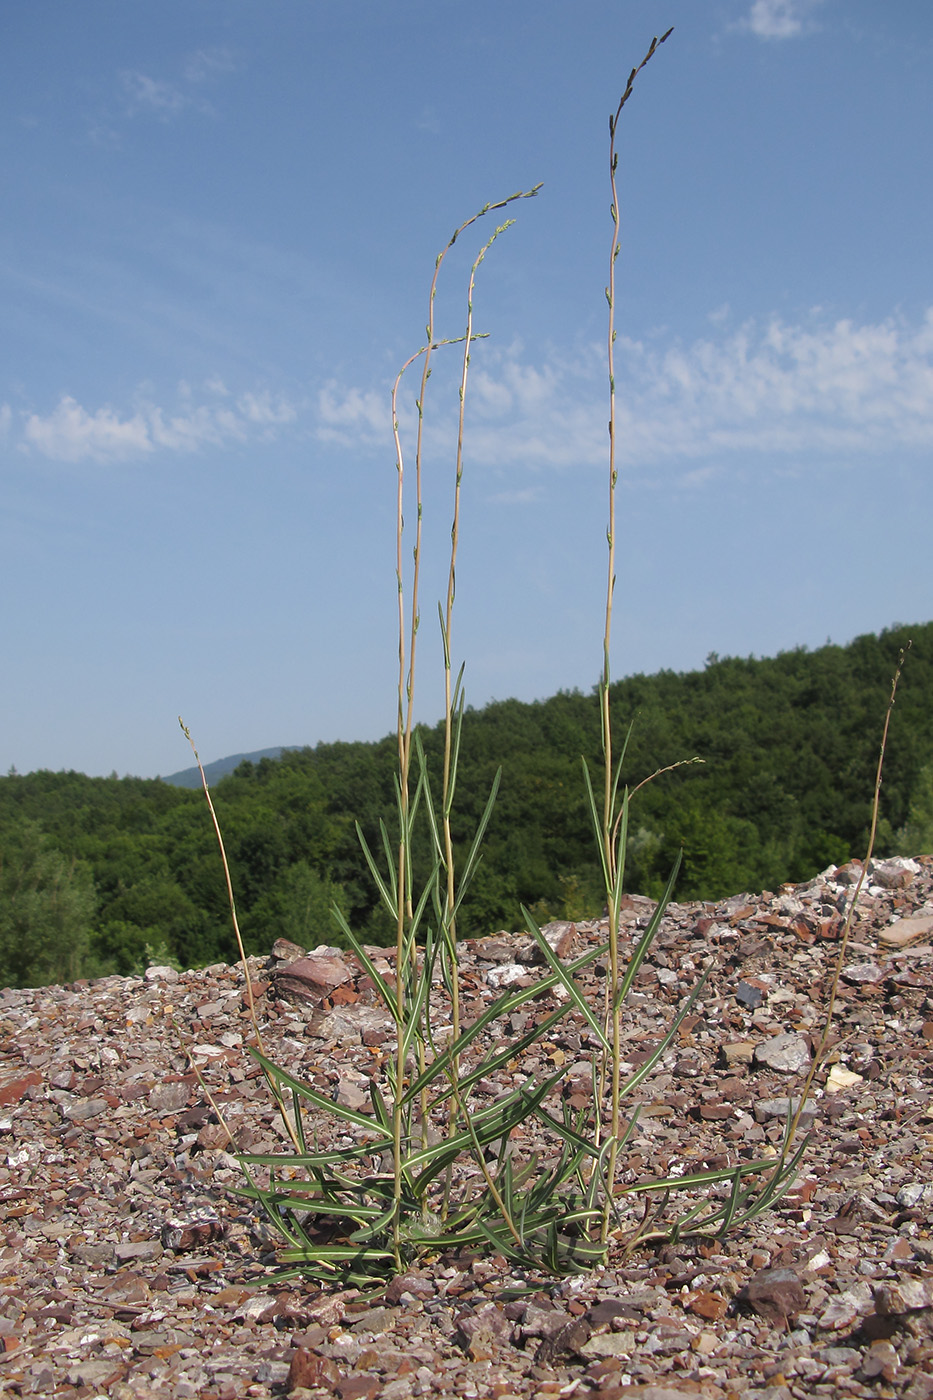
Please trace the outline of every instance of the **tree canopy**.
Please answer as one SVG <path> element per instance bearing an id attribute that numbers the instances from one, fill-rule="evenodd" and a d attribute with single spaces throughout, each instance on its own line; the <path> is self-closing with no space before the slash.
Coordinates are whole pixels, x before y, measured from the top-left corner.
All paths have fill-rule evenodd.
<path id="1" fill-rule="evenodd" d="M 800 880 L 865 850 L 882 722 L 900 649 L 911 642 L 887 746 L 878 850 L 911 855 L 933 845 L 933 622 L 860 637 L 848 645 L 793 650 L 769 659 L 710 657 L 703 671 L 630 676 L 610 688 L 618 748 L 630 725 L 622 779 L 633 792 L 626 883 L 628 890 L 657 896 L 680 849 L 685 854 L 676 898 L 705 900 Z M 152 955 L 193 966 L 236 957 L 221 863 L 202 793 L 151 780 L 39 772 L 0 779 L 0 983 L 19 985 L 141 969 Z M 376 743 L 330 743 L 243 763 L 214 787 L 247 949 L 264 952 L 279 935 L 307 945 L 341 941 L 329 910 L 335 902 L 363 937 L 378 943 L 389 936 L 358 841 L 356 823 L 373 850 L 381 850 L 380 822 L 394 828 L 396 744 L 393 735 Z M 522 903 L 541 918 L 597 915 L 603 899 L 581 762 L 599 771 L 600 725 L 597 695 L 572 691 L 530 704 L 507 699 L 464 714 L 454 836 L 465 850 L 500 766 L 503 777 L 479 868 L 462 907 L 459 928 L 465 937 L 522 925 Z M 429 775 L 438 790 L 444 728 L 420 729 Z"/>

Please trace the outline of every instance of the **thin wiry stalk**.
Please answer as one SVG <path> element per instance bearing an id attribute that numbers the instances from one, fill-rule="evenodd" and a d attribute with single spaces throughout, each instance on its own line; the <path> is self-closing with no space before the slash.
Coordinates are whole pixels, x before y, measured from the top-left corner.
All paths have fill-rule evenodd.
<path id="1" fill-rule="evenodd" d="M 799 1127 L 799 1122 L 827 1048 L 832 1026 L 839 983 L 844 965 L 855 911 L 873 853 L 879 815 L 881 790 L 886 747 L 890 723 L 895 703 L 897 690 L 910 641 L 901 651 L 893 678 L 884 721 L 873 792 L 871 826 L 865 858 L 847 910 L 822 1033 L 790 1125 L 788 1145 L 794 1140 Z"/>
<path id="2" fill-rule="evenodd" d="M 459 968 L 456 953 L 456 875 L 451 824 L 453 789 L 452 757 L 454 723 L 460 700 L 460 682 L 452 686 L 451 647 L 453 612 L 456 590 L 456 570 L 459 539 L 465 408 L 471 344 L 473 339 L 473 296 L 477 271 L 491 245 L 515 220 L 509 219 L 497 228 L 481 249 L 471 268 L 468 288 L 466 325 L 459 392 L 458 432 L 456 453 L 454 502 L 446 604 L 442 625 L 445 686 L 445 726 L 442 789 L 442 823 L 446 872 L 446 906 L 443 922 L 443 929 L 449 952 L 452 1039 L 455 1046 L 460 1036 Z M 457 1116 L 452 1103 L 448 1131 L 455 1133 Z M 455 1079 L 459 1074 L 459 1057 L 455 1057 L 451 1072 Z"/>
<path id="3" fill-rule="evenodd" d="M 619 1104 L 653 1069 L 702 992 L 706 973 L 643 1064 L 622 1082 L 620 1015 L 625 998 L 657 932 L 678 872 L 674 866 L 665 894 L 623 970 L 619 960 L 619 925 L 630 792 L 620 787 L 626 749 L 613 753 L 609 697 L 616 526 L 615 261 L 621 251 L 615 130 L 634 81 L 670 29 L 632 72 L 609 128 L 613 231 L 609 286 L 610 474 L 608 583 L 600 697 L 605 786 L 600 803 L 585 763 L 586 786 L 610 911 L 608 942 L 565 966 L 529 920 L 550 970 L 531 987 L 504 994 L 463 1031 L 460 1022 L 456 935 L 458 910 L 474 872 L 499 783 L 498 775 L 460 872 L 455 871 L 451 820 L 463 713 L 462 669 L 453 683 L 451 641 L 459 537 L 465 406 L 473 331 L 473 294 L 477 269 L 508 220 L 486 241 L 470 271 L 466 332 L 454 342 L 434 339 L 434 303 L 441 262 L 462 232 L 485 213 L 537 193 L 537 187 L 484 208 L 461 225 L 435 260 L 425 346 L 406 361 L 392 388 L 392 409 L 397 471 L 398 701 L 397 847 L 383 823 L 381 831 L 387 874 L 383 875 L 360 831 L 363 854 L 396 925 L 395 985 L 383 977 L 337 910 L 337 919 L 396 1023 L 396 1050 L 384 1066 L 392 1097 L 371 1085 L 372 1116 L 341 1106 L 266 1059 L 253 1013 L 259 1048 L 251 1048 L 275 1094 L 296 1153 L 243 1156 L 248 1198 L 258 1201 L 289 1247 L 280 1257 L 306 1271 L 360 1286 L 417 1255 L 490 1243 L 512 1260 L 566 1273 L 605 1259 L 612 1220 L 623 1230 L 617 1199 L 622 1193 L 662 1192 L 662 1208 L 626 1242 L 724 1230 L 753 1217 L 787 1188 L 805 1144 L 786 1162 L 791 1124 L 779 1162 L 750 1164 L 617 1188 L 615 1166 L 638 1122 L 638 1107 L 623 1126 Z M 446 606 L 439 605 L 445 669 L 445 738 L 440 819 L 431 797 L 428 769 L 414 722 L 415 656 L 420 620 L 424 406 L 433 350 L 452 343 L 463 343 L 453 517 Z M 546 1036 L 568 1009 L 581 1013 L 602 1049 L 591 1141 L 582 1136 L 583 1114 L 556 1119 L 542 1107 L 563 1074 L 517 1088 L 478 1112 L 468 1100 L 473 1085 Z M 404 463 L 397 415 L 401 376 L 423 356 L 415 453 L 416 525 L 410 607 L 406 613 L 403 547 Z M 561 985 L 568 1003 L 502 1048 L 493 1045 L 462 1075 L 461 1058 L 483 1033 L 526 1000 Z M 539 1172 L 535 1158 L 516 1170 L 508 1154 L 509 1138 L 533 1116 L 563 1141 L 557 1166 Z M 652 1229 L 669 1195 L 683 1188 L 729 1184 L 726 1203 L 694 1206 L 665 1230 Z M 431 974 L 440 955 L 451 1000 L 452 1041 L 441 1050 L 431 1019 Z M 309 1150 L 302 1115 L 325 1111 L 362 1141 L 321 1151 L 315 1133 Z M 590 1008 L 574 978 L 577 971 L 608 954 L 610 969 L 603 1017 Z M 416 898 L 411 850 L 424 803 L 433 851 L 433 870 Z M 465 1154 L 477 1167 L 448 1214 L 448 1190 L 454 1163 Z M 219 827 L 208 792 L 208 801 L 221 849 L 233 921 L 252 994 Z M 447 1103 L 448 1137 L 429 1141 L 429 1122 Z M 250 1165 L 271 1167 L 269 1189 L 262 1188 L 248 1175 Z M 745 1176 L 766 1171 L 770 1174 L 761 1190 L 744 1189 Z M 438 921 L 418 940 L 430 900 Z M 283 1186 L 281 1175 L 303 1170 L 306 1177 L 296 1186 Z M 413 742 L 421 764 L 417 782 L 410 771 Z M 292 1095 L 294 1126 L 285 1111 L 285 1091 Z M 442 1178 L 446 1181 L 441 1215 L 435 1213 Z M 612 1098 L 607 1132 L 605 1094 Z"/>
<path id="4" fill-rule="evenodd" d="M 607 1242 L 610 1226 L 610 1204 L 615 1181 L 620 1127 L 620 1068 L 622 1059 L 620 1013 L 614 994 L 619 981 L 619 924 L 621 889 L 614 838 L 617 779 L 614 775 L 610 707 L 610 661 L 616 554 L 616 491 L 618 479 L 616 456 L 615 316 L 616 262 L 621 250 L 621 219 L 616 178 L 618 159 L 616 135 L 622 109 L 631 95 L 635 78 L 673 30 L 669 29 L 660 39 L 654 38 L 644 59 L 631 73 L 614 115 L 610 117 L 610 169 L 612 237 L 606 298 L 608 303 L 608 365 L 610 404 L 609 427 L 609 479 L 608 566 L 602 680 L 600 688 L 604 783 L 602 835 L 604 867 L 607 873 L 610 959 L 607 1012 L 607 1034 L 612 1043 L 611 1062 L 611 1088 L 610 1153 L 607 1171 L 607 1198 L 603 1215 L 602 1240 Z"/>
<path id="5" fill-rule="evenodd" d="M 444 259 L 464 231 L 488 212 L 504 208 L 515 200 L 535 196 L 541 188 L 540 184 L 527 191 L 519 191 L 498 202 L 487 204 L 457 228 L 446 245 L 437 256 L 429 294 L 429 311 L 426 326 L 427 344 L 408 359 L 397 375 L 392 393 L 392 414 L 398 478 L 397 505 L 397 576 L 399 595 L 399 673 L 398 684 L 399 706 L 399 765 L 403 790 L 410 770 L 411 740 L 413 717 L 416 639 L 420 621 L 419 598 L 420 561 L 423 514 L 422 484 L 424 405 L 433 351 L 440 346 L 458 342 L 434 339 L 434 306 L 439 275 Z M 398 421 L 398 391 L 402 375 L 419 356 L 424 356 L 419 397 L 416 401 L 418 416 L 415 452 L 416 500 L 416 537 L 413 555 L 414 566 L 410 612 L 410 639 L 407 675 L 406 670 L 406 624 L 404 602 L 403 561 L 404 497 L 404 465 Z M 471 333 L 470 339 L 480 338 Z"/>
<path id="6" fill-rule="evenodd" d="M 697 756 L 688 759 L 680 760 L 658 768 L 628 791 L 628 797 L 629 801 L 636 795 L 638 791 L 650 782 L 666 773 L 674 771 L 681 767 L 688 766 L 707 761 Z M 619 810 L 616 814 L 612 835 L 613 849 L 617 845 L 623 812 Z"/>
<path id="7" fill-rule="evenodd" d="M 486 205 L 457 228 L 437 257 L 430 289 L 425 346 L 407 361 L 397 377 L 392 392 L 392 412 L 397 474 L 397 561 L 399 653 L 397 734 L 398 738 L 400 831 L 397 855 L 396 962 L 396 1020 L 397 1030 L 393 1124 L 396 1191 L 393 1232 L 396 1258 L 401 1265 L 401 1225 L 403 1110 L 401 1098 L 405 1078 L 406 1036 L 404 1032 L 406 963 L 410 961 L 412 974 L 416 972 L 417 952 L 414 940 L 407 938 L 407 927 L 412 921 L 410 771 L 414 705 L 416 644 L 420 621 L 419 593 L 423 518 L 423 444 L 425 399 L 433 352 L 437 345 L 434 332 L 434 307 L 439 275 L 444 259 L 461 234 L 486 213 L 537 193 L 540 185 L 529 191 L 519 191 L 501 201 Z M 416 519 L 410 609 L 407 621 L 405 608 L 403 549 L 404 519 L 404 463 L 398 423 L 398 393 L 401 376 L 420 354 L 423 358 L 420 392 L 416 404 L 418 416 L 415 450 Z M 465 343 L 465 359 L 468 364 L 470 343 L 472 338 L 472 306 Z M 458 490 L 462 463 L 462 434 L 457 455 Z M 423 1040 L 419 1038 L 419 1054 L 423 1056 Z M 406 670 L 406 633 L 409 639 Z M 472 296 L 474 268 L 469 286 Z M 461 415 L 464 382 L 461 386 Z M 451 965 L 457 967 L 455 953 Z M 428 1124 L 423 1116 L 425 1134 Z"/>
<path id="8" fill-rule="evenodd" d="M 234 893 L 223 837 L 212 799 L 205 772 L 196 747 L 188 728 L 179 715 L 179 724 L 192 750 L 201 779 L 202 786 L 219 848 L 225 880 L 231 919 L 246 984 L 250 1017 L 259 1050 L 264 1053 L 263 1042 L 257 1019 L 252 981 L 239 926 Z M 300 1150 L 295 1129 L 289 1117 L 277 1085 L 269 1081 L 283 1123 L 296 1150 Z"/>

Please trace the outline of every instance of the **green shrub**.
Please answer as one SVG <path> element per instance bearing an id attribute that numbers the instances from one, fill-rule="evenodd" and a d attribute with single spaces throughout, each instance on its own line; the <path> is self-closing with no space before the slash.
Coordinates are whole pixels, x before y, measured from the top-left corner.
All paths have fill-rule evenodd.
<path id="1" fill-rule="evenodd" d="M 83 962 L 88 951 L 95 910 L 95 892 L 90 872 L 83 862 L 66 858 L 32 821 L 7 829 L 0 835 L 0 984 L 12 986 L 39 986 L 72 981 L 81 975 Z"/>

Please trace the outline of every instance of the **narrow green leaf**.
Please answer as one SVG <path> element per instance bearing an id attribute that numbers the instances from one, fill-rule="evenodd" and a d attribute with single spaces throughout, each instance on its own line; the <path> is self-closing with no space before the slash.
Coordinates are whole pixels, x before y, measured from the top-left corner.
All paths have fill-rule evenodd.
<path id="1" fill-rule="evenodd" d="M 482 1147 L 510 1133 L 512 1129 L 534 1114 L 535 1110 L 562 1076 L 562 1071 L 529 1090 L 526 1084 L 512 1091 L 487 1109 L 470 1116 L 470 1130 L 442 1140 L 417 1153 L 413 1153 L 405 1165 L 413 1172 L 424 1168 L 415 1180 L 415 1194 L 420 1196 L 428 1184 L 460 1153 L 474 1146 L 474 1140 Z"/>
<path id="2" fill-rule="evenodd" d="M 371 1077 L 369 1085 L 369 1090 L 375 1118 L 381 1128 L 389 1135 L 392 1131 L 392 1121 L 383 1095 L 375 1079 Z"/>
<path id="3" fill-rule="evenodd" d="M 337 1177 L 336 1172 L 340 1164 L 347 1164 L 369 1157 L 379 1156 L 393 1148 L 393 1137 L 389 1134 L 368 1141 L 341 1148 L 303 1153 L 288 1152 L 248 1154 L 237 1154 L 237 1160 L 248 1165 L 262 1165 L 293 1169 L 302 1168 L 313 1172 L 329 1170 L 341 1187 L 356 1189 L 358 1183 L 354 1177 Z"/>
<path id="4" fill-rule="evenodd" d="M 618 789 L 621 781 L 621 776 L 628 747 L 636 721 L 632 719 L 627 730 L 620 754 L 617 761 L 615 773 L 613 778 L 610 811 L 614 814 L 616 809 Z"/>
<path id="5" fill-rule="evenodd" d="M 458 1079 L 458 1086 L 461 1091 L 469 1088 L 480 1079 L 489 1076 L 501 1067 L 522 1054 L 526 1048 L 544 1039 L 550 1029 L 566 1016 L 568 1007 L 561 1006 L 534 1026 L 517 1040 L 508 1042 L 504 1047 L 480 1061 L 473 1070 Z"/>
<path id="6" fill-rule="evenodd" d="M 613 1000 L 614 1009 L 622 1005 L 629 992 L 634 979 L 654 941 L 673 891 L 680 868 L 683 852 L 679 852 L 664 891 L 626 967 L 626 971 Z"/>
<path id="7" fill-rule="evenodd" d="M 341 930 L 350 943 L 354 953 L 362 964 L 367 974 L 373 982 L 383 1003 L 394 1019 L 398 1022 L 397 1002 L 395 994 L 376 967 L 373 961 L 354 932 L 340 909 L 334 904 L 332 913 Z"/>
<path id="8" fill-rule="evenodd" d="M 364 1249 L 351 1245 L 330 1245 L 315 1246 L 314 1254 L 310 1255 L 307 1251 L 295 1249 L 282 1251 L 278 1257 L 285 1263 L 293 1262 L 314 1265 L 325 1262 L 351 1261 L 361 1265 L 393 1260 L 392 1251 L 387 1249 Z M 371 1283 L 371 1276 L 368 1272 L 366 1276 Z"/>
<path id="9" fill-rule="evenodd" d="M 394 913 L 397 906 L 394 892 L 397 882 L 393 866 L 389 864 L 390 879 L 391 889 L 387 886 L 371 852 L 361 827 L 357 821 L 356 829 L 359 842 L 371 874 L 379 892 L 380 897 L 390 913 Z M 384 824 L 380 822 L 384 840 L 388 839 Z"/>
<path id="10" fill-rule="evenodd" d="M 741 1177 L 773 1171 L 774 1159 L 760 1159 L 752 1162 L 743 1163 L 733 1167 L 709 1169 L 670 1178 L 656 1178 L 649 1181 L 626 1184 L 617 1187 L 617 1194 L 642 1194 L 662 1190 L 678 1190 L 707 1185 L 731 1179 L 734 1173 L 738 1172 Z"/>
<path id="11" fill-rule="evenodd" d="M 521 911 L 528 929 L 532 934 L 548 964 L 578 1011 L 582 1015 L 605 1050 L 611 1050 L 611 1044 L 605 1033 L 599 1017 L 594 1013 L 587 1000 L 582 994 L 541 932 L 531 913 L 522 904 Z"/>
<path id="12" fill-rule="evenodd" d="M 606 859 L 606 854 L 603 841 L 602 818 L 597 803 L 587 762 L 585 758 L 581 757 L 581 762 L 583 769 L 589 807 L 594 828 L 596 844 L 599 853 L 603 876 L 603 887 L 608 890 L 611 886 L 611 878 Z"/>
<path id="13" fill-rule="evenodd" d="M 298 1145 L 302 1152 L 307 1152 L 307 1147 L 304 1132 L 304 1126 L 300 1100 L 297 1093 L 293 1088 L 292 1094 L 293 1118 Z"/>
<path id="14" fill-rule="evenodd" d="M 576 1148 L 579 1154 L 594 1157 L 598 1156 L 600 1150 L 592 1141 L 573 1129 L 566 1121 L 562 1122 L 555 1118 L 544 1109 L 538 1109 L 536 1115 L 540 1121 L 561 1137 L 565 1142 Z"/>
<path id="15" fill-rule="evenodd" d="M 462 687 L 464 669 L 462 665 L 455 684 L 452 702 L 452 708 L 454 717 L 449 778 L 445 816 L 449 817 L 453 806 L 458 770 L 463 718 L 465 703 Z"/>
<path id="16" fill-rule="evenodd" d="M 463 866 L 460 878 L 460 885 L 454 906 L 454 915 L 457 912 L 471 880 L 479 857 L 480 849 L 493 810 L 501 779 L 502 771 L 501 766 L 497 771 L 492 786 L 491 791 L 478 825 L 468 854 Z"/>
<path id="17" fill-rule="evenodd" d="M 331 1113 L 345 1122 L 351 1123 L 375 1133 L 377 1126 L 373 1117 L 360 1114 L 323 1095 L 270 1060 L 254 1046 L 246 1046 L 248 1052 L 277 1082 L 297 1092 L 301 1097 Z"/>
<path id="18" fill-rule="evenodd" d="M 677 1014 L 663 1039 L 649 1057 L 625 1082 L 620 1088 L 620 1095 L 625 1096 L 641 1083 L 653 1069 L 673 1039 L 684 1019 L 689 1013 L 702 991 L 709 976 L 709 969 L 702 976 Z"/>
<path id="19" fill-rule="evenodd" d="M 624 884 L 627 847 L 627 839 L 629 815 L 629 795 L 627 787 L 623 794 L 622 808 L 619 823 L 619 830 L 616 848 L 615 875 L 610 897 L 612 910 L 617 914 L 621 906 L 621 901 Z"/>
<path id="20" fill-rule="evenodd" d="M 476 1222 L 476 1228 L 493 1248 L 494 1253 L 500 1254 L 508 1260 L 520 1266 L 527 1266 L 529 1261 L 524 1251 L 516 1247 L 515 1241 L 506 1229 L 500 1226 L 500 1231 L 496 1231 L 479 1217 Z"/>
<path id="21" fill-rule="evenodd" d="M 416 751 L 421 772 L 423 776 L 425 789 L 425 806 L 433 843 L 435 850 L 437 864 L 442 866 L 445 858 L 443 844 L 441 840 L 439 825 L 431 788 L 426 759 L 420 733 L 416 732 L 415 737 Z"/>
<path id="22" fill-rule="evenodd" d="M 530 987 L 504 993 L 469 1027 L 463 1031 L 456 1045 L 449 1046 L 433 1063 L 423 1075 L 419 1076 L 405 1093 L 404 1101 L 409 1100 L 419 1093 L 426 1084 L 448 1069 L 454 1058 L 462 1055 L 468 1047 L 492 1022 L 511 1013 L 526 1001 L 555 986 L 559 979 L 552 973 Z M 605 953 L 605 946 L 601 945 L 592 949 L 569 965 L 566 970 L 571 975 L 589 964 Z M 560 1008 L 560 1016 L 565 1015 L 568 1008 Z M 549 1019 L 546 1025 L 554 1023 Z M 531 1040 L 538 1038 L 532 1035 Z"/>
<path id="23" fill-rule="evenodd" d="M 279 1213 L 284 1209 L 307 1216 L 319 1216 L 363 1222 L 380 1220 L 386 1214 L 383 1206 L 368 1205 L 360 1202 L 346 1201 L 338 1197 L 310 1197 L 279 1191 L 265 1193 L 265 1201 L 273 1204 Z"/>

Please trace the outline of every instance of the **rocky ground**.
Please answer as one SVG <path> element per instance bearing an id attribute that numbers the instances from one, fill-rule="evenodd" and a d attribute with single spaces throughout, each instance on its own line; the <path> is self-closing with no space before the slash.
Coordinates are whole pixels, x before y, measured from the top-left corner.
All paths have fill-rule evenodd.
<path id="1" fill-rule="evenodd" d="M 463 1397 L 696 1397 L 842 1395 L 933 1397 L 933 857 L 875 863 L 860 899 L 840 983 L 831 1050 L 806 1111 L 813 1135 L 794 1185 L 778 1206 L 725 1238 L 646 1246 L 596 1272 L 559 1281 L 520 1275 L 500 1257 L 465 1254 L 396 1278 L 381 1297 L 269 1281 L 274 1243 L 266 1226 L 230 1190 L 243 1180 L 232 1151 L 266 1151 L 281 1143 L 266 1085 L 242 1047 L 251 1037 L 242 969 L 224 966 L 0 994 L 0 1388 L 15 1395 L 146 1397 L 387 1397 L 454 1394 Z M 625 1010 L 626 1062 L 641 1063 L 710 959 L 711 979 L 655 1071 L 636 1091 L 643 1110 L 626 1152 L 624 1181 L 774 1156 L 780 1148 L 788 1094 L 800 1088 L 822 1028 L 846 903 L 859 871 L 853 866 L 828 871 L 807 885 L 704 905 L 672 905 Z M 273 958 L 251 960 L 262 1033 L 270 1053 L 328 1096 L 359 1107 L 390 1046 L 389 1026 L 351 955 L 276 946 Z M 571 1012 L 547 1037 L 479 1086 L 480 1102 L 564 1067 L 563 1095 L 584 1104 L 590 1091 L 587 1030 Z M 468 1019 L 506 987 L 540 977 L 531 939 L 503 934 L 464 945 L 463 980 Z M 584 952 L 601 936 L 599 924 L 551 926 L 549 936 L 567 957 Z M 520 1034 L 553 1005 L 546 999 L 527 1002 L 498 1034 Z M 632 897 L 624 915 L 629 946 L 648 920 L 649 902 Z M 599 998 L 599 964 L 580 978 L 585 991 Z M 193 1067 L 202 1071 L 224 1120 L 213 1111 Z"/>

